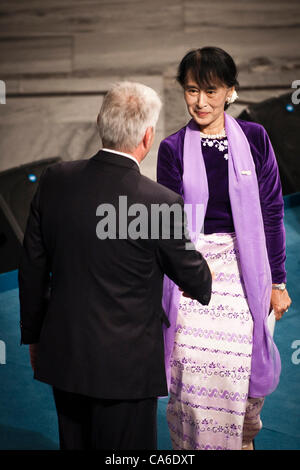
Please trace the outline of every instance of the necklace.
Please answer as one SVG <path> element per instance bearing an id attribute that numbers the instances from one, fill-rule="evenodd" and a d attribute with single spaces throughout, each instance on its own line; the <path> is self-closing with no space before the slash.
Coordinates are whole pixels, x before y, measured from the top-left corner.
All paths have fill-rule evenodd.
<path id="1" fill-rule="evenodd" d="M 226 135 L 225 128 L 218 134 L 206 134 L 200 131 L 200 134 L 201 138 L 212 138 L 216 139 L 217 138 L 221 138 L 226 137 Z"/>

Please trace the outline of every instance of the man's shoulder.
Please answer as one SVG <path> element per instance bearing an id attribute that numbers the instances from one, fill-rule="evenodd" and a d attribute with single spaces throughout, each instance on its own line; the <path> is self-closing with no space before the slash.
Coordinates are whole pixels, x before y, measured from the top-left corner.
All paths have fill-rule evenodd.
<path id="1" fill-rule="evenodd" d="M 68 181 L 78 178 L 82 173 L 86 167 L 88 160 L 84 159 L 85 160 L 65 161 L 58 162 L 47 167 L 44 171 L 42 175 L 41 180 L 47 187 L 52 186 L 64 185 Z"/>
<path id="2" fill-rule="evenodd" d="M 154 203 L 163 203 L 172 204 L 181 200 L 181 196 L 175 192 L 157 182 L 156 182 L 149 178 L 141 174 L 141 182 L 139 190 L 143 193 L 143 195 L 149 202 Z"/>
<path id="3" fill-rule="evenodd" d="M 53 174 L 57 175 L 60 174 L 73 173 L 71 172 L 81 171 L 86 165 L 88 161 L 88 159 L 81 159 L 83 160 L 65 161 L 61 161 L 47 167 L 46 171 L 48 175 Z"/>

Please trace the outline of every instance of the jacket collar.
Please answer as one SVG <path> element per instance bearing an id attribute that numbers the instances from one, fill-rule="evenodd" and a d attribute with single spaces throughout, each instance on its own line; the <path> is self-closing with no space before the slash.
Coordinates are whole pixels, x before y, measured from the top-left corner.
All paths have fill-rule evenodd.
<path id="1" fill-rule="evenodd" d="M 102 163 L 119 166 L 137 171 L 140 173 L 140 170 L 138 164 L 131 159 L 130 159 L 125 156 L 124 156 L 110 152 L 107 152 L 103 150 L 99 150 L 99 152 L 91 158 L 92 161 L 96 161 Z"/>

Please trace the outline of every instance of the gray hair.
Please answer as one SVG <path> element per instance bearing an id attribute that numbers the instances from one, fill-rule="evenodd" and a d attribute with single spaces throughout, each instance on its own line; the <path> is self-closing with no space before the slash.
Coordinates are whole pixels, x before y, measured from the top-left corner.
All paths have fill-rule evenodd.
<path id="1" fill-rule="evenodd" d="M 116 83 L 108 92 L 104 98 L 97 121 L 100 135 L 104 147 L 127 152 L 133 151 L 139 144 L 142 140 L 148 127 L 155 127 L 158 119 L 162 104 L 158 94 L 151 88 L 140 83 L 125 81 Z"/>

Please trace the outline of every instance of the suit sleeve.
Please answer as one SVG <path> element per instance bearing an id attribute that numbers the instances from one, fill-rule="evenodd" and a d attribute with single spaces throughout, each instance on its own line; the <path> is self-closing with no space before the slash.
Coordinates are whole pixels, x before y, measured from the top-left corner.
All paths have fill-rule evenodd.
<path id="1" fill-rule="evenodd" d="M 31 204 L 30 211 L 25 232 L 18 274 L 19 286 L 20 312 L 21 344 L 27 344 L 38 343 L 44 317 L 47 306 L 50 287 L 50 272 L 48 256 L 44 245 L 41 227 L 41 212 L 40 203 L 44 174 L 40 177 L 40 182 Z"/>
<path id="2" fill-rule="evenodd" d="M 161 267 L 164 273 L 176 284 L 193 298 L 197 300 L 202 304 L 207 305 L 211 297 L 212 279 L 210 270 L 206 261 L 201 254 L 196 250 L 189 237 L 187 229 L 186 218 L 184 215 L 184 205 L 182 197 L 178 197 L 175 203 L 180 206 L 181 212 L 181 217 L 178 216 L 170 218 L 170 231 L 168 227 L 168 233 L 165 237 L 165 231 L 166 225 L 162 220 L 162 235 L 159 240 L 158 247 L 158 256 Z M 187 249 L 187 246 L 192 247 L 193 245 L 194 249 Z"/>

